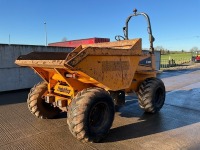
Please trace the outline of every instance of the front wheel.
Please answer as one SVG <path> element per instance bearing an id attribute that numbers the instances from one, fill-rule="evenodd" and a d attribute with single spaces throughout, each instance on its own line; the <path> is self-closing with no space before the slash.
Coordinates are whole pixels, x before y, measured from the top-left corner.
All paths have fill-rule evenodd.
<path id="1" fill-rule="evenodd" d="M 47 91 L 47 84 L 45 82 L 41 82 L 37 84 L 30 90 L 27 101 L 28 107 L 31 113 L 35 116 L 39 118 L 46 119 L 55 118 L 61 111 L 58 107 L 54 107 L 52 104 L 46 103 L 43 97 L 42 98 L 43 94 Z"/>
<path id="2" fill-rule="evenodd" d="M 108 133 L 112 125 L 114 118 L 114 113 L 115 113 L 113 100 L 112 99 L 108 93 L 104 90 L 100 88 L 93 87 L 93 88 L 84 89 L 77 94 L 72 101 L 68 109 L 68 116 L 67 121 L 69 128 L 71 132 L 75 137 L 81 141 L 86 142 L 98 142 L 104 138 Z"/>
<path id="3" fill-rule="evenodd" d="M 165 88 L 164 84 L 161 79 L 155 78 L 149 78 L 145 80 L 144 80 L 140 86 L 138 92 L 137 91 L 139 105 L 145 112 L 154 113 L 158 112 L 162 107 L 164 105 L 165 97 L 166 91 L 165 93 Z"/>

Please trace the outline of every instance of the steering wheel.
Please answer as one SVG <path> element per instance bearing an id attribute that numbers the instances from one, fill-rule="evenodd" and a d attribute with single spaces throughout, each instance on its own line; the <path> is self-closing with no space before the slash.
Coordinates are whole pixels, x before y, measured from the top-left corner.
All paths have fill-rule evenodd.
<path id="1" fill-rule="evenodd" d="M 124 37 L 120 35 L 116 35 L 115 38 L 117 41 L 125 40 L 125 38 Z"/>

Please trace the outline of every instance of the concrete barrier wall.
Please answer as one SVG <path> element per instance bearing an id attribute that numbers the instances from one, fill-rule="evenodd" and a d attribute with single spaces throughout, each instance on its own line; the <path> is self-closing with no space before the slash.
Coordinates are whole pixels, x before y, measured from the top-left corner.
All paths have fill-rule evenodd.
<path id="1" fill-rule="evenodd" d="M 17 66 L 14 62 L 20 55 L 24 55 L 34 51 L 51 52 L 69 52 L 73 50 L 73 48 L 52 47 L 39 46 L 25 45 L 8 45 L 0 44 L 0 92 L 5 91 L 15 90 L 29 88 L 33 87 L 33 85 L 41 81 L 41 78 L 36 74 L 35 74 L 33 70 L 27 67 L 21 67 Z"/>
<path id="2" fill-rule="evenodd" d="M 41 78 L 36 74 L 35 74 L 33 70 L 27 67 L 21 67 L 17 66 L 14 62 L 20 55 L 24 55 L 34 51 L 45 52 L 69 52 L 73 50 L 73 48 L 55 47 L 36 46 L 26 45 L 8 45 L 0 44 L 0 92 L 5 91 L 16 90 L 20 89 L 31 88 L 37 83 L 41 81 Z M 156 58 L 156 67 L 158 71 L 160 68 L 160 53 L 161 52 L 157 51 L 155 52 Z"/>

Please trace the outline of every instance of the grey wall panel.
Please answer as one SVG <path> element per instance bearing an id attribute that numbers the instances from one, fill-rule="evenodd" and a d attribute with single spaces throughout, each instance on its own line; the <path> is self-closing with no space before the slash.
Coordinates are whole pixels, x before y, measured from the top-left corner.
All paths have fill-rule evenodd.
<path id="1" fill-rule="evenodd" d="M 156 63 L 156 70 L 160 70 L 160 64 L 161 56 L 160 51 L 155 51 Z"/>
<path id="2" fill-rule="evenodd" d="M 12 45 L 0 44 L 0 92 L 5 91 L 15 90 L 34 87 L 33 86 L 33 85 L 41 81 L 41 79 L 37 74 L 36 75 L 32 69 L 25 67 L 21 67 L 17 65 L 14 63 L 17 58 L 21 55 L 24 55 L 34 51 L 51 52 L 69 52 L 73 50 L 73 48 L 52 47 L 39 46 L 23 45 Z"/>
<path id="3" fill-rule="evenodd" d="M 8 68 L 0 69 L 0 91 L 4 91 L 15 90 L 21 89 L 30 88 L 35 84 L 41 81 L 40 77 L 34 73 L 31 69 L 23 67 L 21 68 Z"/>
<path id="4" fill-rule="evenodd" d="M 35 46 L 27 45 L 4 45 L 0 44 L 0 68 L 5 68 L 18 67 L 15 63 L 14 65 L 15 60 L 21 55 L 25 55 L 29 53 L 34 51 L 51 52 L 69 52 L 73 50 L 73 48 L 69 48 L 55 47 Z"/>

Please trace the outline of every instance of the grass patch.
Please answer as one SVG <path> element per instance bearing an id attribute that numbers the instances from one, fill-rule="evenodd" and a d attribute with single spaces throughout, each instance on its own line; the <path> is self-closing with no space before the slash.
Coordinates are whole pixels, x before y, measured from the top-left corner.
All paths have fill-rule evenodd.
<path id="1" fill-rule="evenodd" d="M 173 63 L 178 64 L 176 65 L 187 63 L 191 61 L 192 55 L 191 53 L 185 53 L 187 52 L 183 53 L 182 52 L 178 53 L 173 53 L 169 54 L 161 55 L 161 64 L 169 64 L 169 59 L 170 61 L 173 60 Z"/>
<path id="2" fill-rule="evenodd" d="M 168 60 L 175 59 L 173 60 L 180 59 L 191 59 L 192 55 L 191 53 L 172 53 L 174 54 L 169 54 L 161 55 L 161 60 Z"/>

